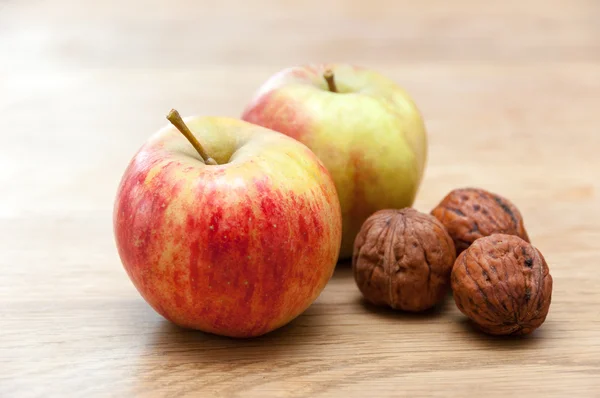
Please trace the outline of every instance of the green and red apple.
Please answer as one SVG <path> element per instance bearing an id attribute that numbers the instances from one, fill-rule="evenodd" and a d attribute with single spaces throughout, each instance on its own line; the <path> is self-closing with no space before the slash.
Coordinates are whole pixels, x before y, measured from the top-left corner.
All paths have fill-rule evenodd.
<path id="1" fill-rule="evenodd" d="M 323 162 L 332 175 L 340 199 L 343 216 L 343 234 L 340 258 L 349 258 L 352 254 L 354 240 L 364 220 L 377 210 L 389 208 L 404 208 L 412 205 L 421 181 L 427 157 L 427 140 L 424 122 L 414 102 L 404 90 L 391 80 L 373 71 L 343 64 L 331 64 L 289 68 L 276 74 L 261 87 L 243 113 L 243 120 L 281 132 L 307 145 Z"/>
<path id="2" fill-rule="evenodd" d="M 243 121 L 228 118 L 194 117 L 184 121 L 172 112 L 168 118 L 178 127 L 167 126 L 154 135 L 136 154 L 122 177 L 114 207 L 114 230 L 118 251 L 126 271 L 143 298 L 162 316 L 181 326 L 232 337 L 248 337 L 261 335 L 284 325 L 302 313 L 317 297 L 333 274 L 341 241 L 341 210 L 334 184 L 327 170 L 312 151 L 299 142 L 284 135 Z"/>

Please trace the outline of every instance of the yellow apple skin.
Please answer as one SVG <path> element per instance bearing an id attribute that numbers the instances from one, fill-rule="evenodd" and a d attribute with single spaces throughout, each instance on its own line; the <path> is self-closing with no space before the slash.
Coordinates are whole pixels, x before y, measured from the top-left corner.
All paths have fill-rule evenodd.
<path id="1" fill-rule="evenodd" d="M 427 155 L 427 134 L 421 114 L 407 93 L 394 82 L 374 71 L 343 64 L 328 64 L 297 67 L 286 69 L 273 76 L 258 91 L 243 113 L 242 119 L 286 134 L 306 144 L 324 163 L 332 175 L 341 203 L 343 218 L 343 233 L 340 258 L 351 258 L 354 240 L 363 222 L 374 212 L 380 209 L 409 207 L 413 204 L 424 171 Z M 333 72 L 337 92 L 331 92 L 323 75 L 327 69 Z"/>
<path id="2" fill-rule="evenodd" d="M 165 127 L 150 139 L 133 158 L 123 176 L 116 198 L 114 210 L 114 230 L 118 251 L 124 267 L 135 286 L 147 302 L 164 317 L 181 326 L 232 337 L 251 337 L 261 335 L 284 325 L 302 313 L 318 296 L 332 275 L 338 255 L 341 238 L 341 210 L 333 182 L 325 167 L 307 147 L 285 135 L 239 120 L 224 118 L 187 118 L 186 124 L 218 165 L 206 165 L 184 136 L 172 126 Z"/>

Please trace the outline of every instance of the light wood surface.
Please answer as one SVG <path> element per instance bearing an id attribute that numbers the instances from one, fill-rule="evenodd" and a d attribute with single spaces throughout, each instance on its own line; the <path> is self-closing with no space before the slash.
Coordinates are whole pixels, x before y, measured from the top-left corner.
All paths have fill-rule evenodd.
<path id="1" fill-rule="evenodd" d="M 0 0 L 0 397 L 127 397 L 131 396 L 176 397 L 206 396 L 223 397 L 426 396 L 600 396 L 600 3 L 596 0 L 510 0 L 499 2 L 472 0 L 266 1 L 152 1 Z M 546 255 L 555 282 L 552 307 L 546 323 L 531 338 L 495 339 L 473 331 L 450 299 L 440 312 L 419 317 L 364 306 L 347 266 L 341 266 L 315 305 L 287 327 L 256 340 L 240 341 L 177 329 L 152 311 L 132 286 L 118 259 L 112 236 L 112 206 L 117 184 L 131 156 L 150 134 L 165 124 L 165 113 L 174 106 L 183 114 L 239 115 L 252 93 L 267 77 L 285 66 L 323 61 L 349 62 L 373 68 L 394 78 L 412 94 L 425 115 L 430 139 L 430 155 L 426 175 L 415 207 L 428 212 L 451 188 L 468 185 L 479 186 L 506 195 L 520 207 L 533 243 Z"/>

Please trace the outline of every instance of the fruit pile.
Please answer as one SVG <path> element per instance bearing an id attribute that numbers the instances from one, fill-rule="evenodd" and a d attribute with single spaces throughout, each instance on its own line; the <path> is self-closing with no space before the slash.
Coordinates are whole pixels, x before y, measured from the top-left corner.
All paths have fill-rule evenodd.
<path id="1" fill-rule="evenodd" d="M 481 190 L 454 190 L 428 215 L 411 209 L 425 169 L 427 140 L 423 119 L 410 96 L 392 81 L 375 72 L 347 65 L 315 65 L 285 69 L 265 82 L 239 119 L 216 117 L 181 118 L 175 110 L 167 116 L 171 124 L 161 129 L 142 146 L 128 165 L 119 186 L 114 207 L 114 233 L 119 255 L 129 277 L 144 299 L 161 315 L 180 326 L 233 337 L 260 336 L 289 322 L 308 308 L 327 284 L 339 259 L 351 259 L 357 286 L 369 302 L 407 311 L 424 311 L 440 303 L 451 287 L 458 307 L 484 331 L 493 334 L 525 334 L 543 324 L 550 302 L 552 283 L 544 257 L 530 245 L 519 212 L 508 200 Z"/>

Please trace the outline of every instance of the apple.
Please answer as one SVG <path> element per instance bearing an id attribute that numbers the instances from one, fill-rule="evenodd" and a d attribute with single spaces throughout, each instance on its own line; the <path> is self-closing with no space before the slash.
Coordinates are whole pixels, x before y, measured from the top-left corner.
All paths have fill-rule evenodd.
<path id="1" fill-rule="evenodd" d="M 232 337 L 249 337 L 261 335 L 284 325 L 306 310 L 324 288 L 334 270 L 341 241 L 341 209 L 332 179 L 324 166 L 310 149 L 290 137 L 240 120 L 214 117 L 195 117 L 182 120 L 175 110 L 167 116 L 174 126 L 164 127 L 145 143 L 132 159 L 121 180 L 115 201 L 113 219 L 116 244 L 125 270 L 144 299 L 162 316 L 180 326 Z"/>
<path id="2" fill-rule="evenodd" d="M 340 258 L 351 257 L 355 238 L 363 222 L 375 211 L 390 208 L 402 208 L 412 206 L 423 175 L 427 154 L 427 140 L 425 126 L 419 111 L 407 93 L 391 80 L 373 71 L 344 64 L 329 64 L 288 68 L 276 74 L 262 85 L 244 111 L 241 119 L 284 133 L 304 143 L 323 161 L 333 177 L 341 203 L 343 218 L 343 233 Z"/>

